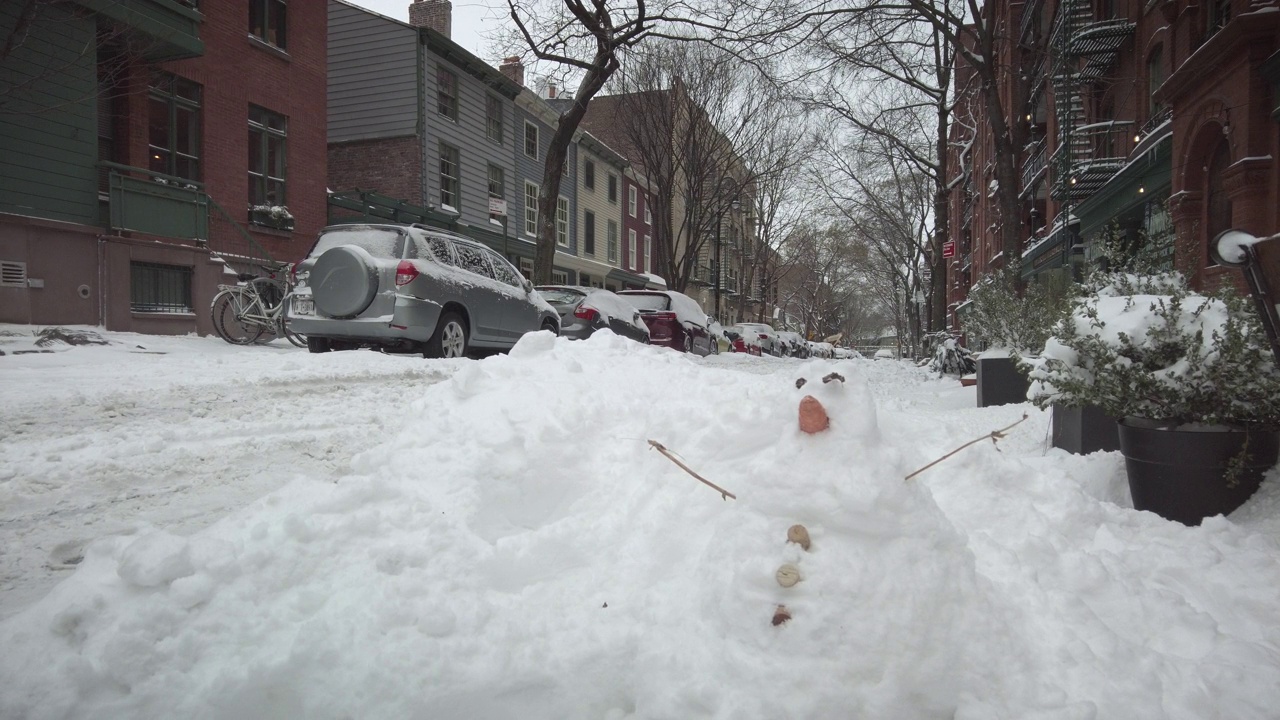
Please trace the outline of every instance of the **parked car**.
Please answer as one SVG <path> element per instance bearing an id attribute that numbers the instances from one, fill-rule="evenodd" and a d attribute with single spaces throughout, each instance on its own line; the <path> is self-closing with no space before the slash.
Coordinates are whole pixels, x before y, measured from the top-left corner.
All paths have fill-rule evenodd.
<path id="1" fill-rule="evenodd" d="M 421 226 L 354 224 L 324 227 L 306 258 L 295 266 L 296 289 L 286 316 L 293 331 L 306 335 L 310 352 L 372 347 L 392 352 L 420 352 L 429 357 L 462 357 L 475 348 L 508 350 L 527 332 L 543 330 L 559 333 L 559 315 L 505 259 L 482 244 L 459 235 Z"/>
<path id="2" fill-rule="evenodd" d="M 778 336 L 783 348 L 783 355 L 788 357 L 803 358 L 809 357 L 809 350 L 807 341 L 799 333 L 788 331 L 778 331 Z"/>
<path id="3" fill-rule="evenodd" d="M 617 334 L 645 344 L 650 343 L 650 333 L 639 312 L 632 304 L 609 290 L 597 288 L 574 286 L 537 286 L 536 290 L 560 315 L 561 335 L 571 339 L 586 339 L 599 329 L 607 328 Z"/>
<path id="4" fill-rule="evenodd" d="M 781 357 L 783 353 L 783 344 L 776 332 L 771 326 L 761 323 L 738 323 L 738 327 L 742 328 L 746 331 L 750 331 L 755 333 L 760 341 L 762 352 L 765 354 Z"/>
<path id="5" fill-rule="evenodd" d="M 725 331 L 731 341 L 733 351 L 758 356 L 763 354 L 759 332 L 735 324 Z"/>
<path id="6" fill-rule="evenodd" d="M 897 354 L 892 348 L 881 348 L 876 351 L 873 356 L 873 359 L 877 360 L 884 359 L 897 359 Z"/>
<path id="7" fill-rule="evenodd" d="M 824 341 L 814 343 L 815 348 L 814 353 L 817 357 L 828 359 L 833 358 L 835 349 L 833 344 Z"/>
<path id="8" fill-rule="evenodd" d="M 731 348 L 731 343 L 726 333 L 726 329 L 717 321 L 711 316 L 707 316 L 708 330 L 713 339 L 712 348 L 714 354 L 718 354 L 724 352 L 729 352 Z"/>
<path id="9" fill-rule="evenodd" d="M 642 320 L 649 326 L 651 343 L 704 356 L 712 353 L 712 338 L 707 327 L 708 317 L 696 301 L 680 292 L 665 290 L 623 290 L 617 294 L 629 301 L 640 311 Z"/>

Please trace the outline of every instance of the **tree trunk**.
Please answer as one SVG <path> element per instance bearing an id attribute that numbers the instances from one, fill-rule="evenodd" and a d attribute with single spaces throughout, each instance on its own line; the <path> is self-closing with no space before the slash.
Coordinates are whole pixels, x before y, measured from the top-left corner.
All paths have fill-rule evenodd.
<path id="1" fill-rule="evenodd" d="M 586 113 L 588 103 L 617 69 L 619 65 L 612 53 L 601 50 L 595 57 L 591 68 L 583 78 L 568 110 L 560 116 L 548 148 L 538 203 L 538 233 L 536 242 L 533 273 L 535 285 L 551 284 L 556 248 L 556 216 L 561 183 L 568 156 L 568 151 L 574 135 Z"/>

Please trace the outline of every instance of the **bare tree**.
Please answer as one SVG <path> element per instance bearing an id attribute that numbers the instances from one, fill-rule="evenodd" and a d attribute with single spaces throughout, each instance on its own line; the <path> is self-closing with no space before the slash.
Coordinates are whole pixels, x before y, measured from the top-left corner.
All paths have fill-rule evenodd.
<path id="1" fill-rule="evenodd" d="M 933 218 L 926 257 L 931 273 L 925 288 L 929 312 L 924 321 L 930 331 L 946 326 L 946 262 L 942 257 L 942 244 L 950 239 L 948 204 L 949 191 L 948 138 L 951 120 L 954 49 L 939 28 L 919 17 L 873 3 L 820 19 L 806 54 L 817 63 L 808 69 L 807 81 L 798 88 L 806 105 L 821 108 L 848 125 L 856 133 L 878 136 L 887 152 L 892 152 L 913 165 L 933 183 Z M 940 0 L 944 9 L 960 0 Z"/>
<path id="2" fill-rule="evenodd" d="M 635 54 L 615 85 L 618 94 L 612 121 L 616 124 L 624 151 L 657 189 L 651 198 L 660 267 L 670 287 L 682 291 L 711 267 L 717 235 L 724 241 L 734 224 L 725 225 L 735 202 L 747 204 L 762 175 L 751 161 L 767 143 L 771 130 L 780 120 L 779 95 L 734 57 L 707 44 L 656 43 Z"/>
<path id="3" fill-rule="evenodd" d="M 684 6 L 677 0 L 652 3 L 644 0 L 550 0 L 508 0 L 510 15 L 524 47 L 540 61 L 556 64 L 565 75 L 580 75 L 572 102 L 560 115 L 546 155 L 538 205 L 538 231 L 533 270 L 535 283 L 550 283 L 556 244 L 556 212 L 563 170 L 574 135 L 586 114 L 588 105 L 620 67 L 622 53 L 650 37 L 686 40 L 671 34 L 676 28 L 718 30 L 724 25 L 695 18 L 707 16 L 684 15 Z"/>

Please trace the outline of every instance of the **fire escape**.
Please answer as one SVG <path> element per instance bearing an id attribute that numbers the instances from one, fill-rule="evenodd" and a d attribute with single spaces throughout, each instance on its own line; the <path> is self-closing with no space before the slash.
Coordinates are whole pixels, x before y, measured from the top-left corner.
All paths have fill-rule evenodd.
<path id="1" fill-rule="evenodd" d="M 1133 121 L 1115 118 L 1110 104 L 1101 103 L 1122 44 L 1133 34 L 1136 24 L 1125 19 L 1109 17 L 1113 3 L 1103 0 L 1060 0 L 1044 43 L 1041 22 L 1044 0 L 1027 2 L 1021 24 L 1021 42 L 1024 48 L 1024 62 L 1033 81 L 1024 113 L 1033 130 L 1023 167 L 1022 197 L 1031 204 L 1032 243 L 1049 245 L 1033 260 L 1033 267 L 1050 266 L 1049 257 L 1038 257 L 1060 247 L 1064 261 L 1075 243 L 1073 207 L 1101 188 L 1126 163 L 1127 137 L 1134 133 Z M 1042 216 L 1050 198 L 1059 209 L 1050 223 Z M 1102 8 L 1098 14 L 1108 17 L 1095 17 L 1094 4 Z M 1054 126 L 1046 123 L 1051 109 Z M 1047 55 L 1035 50 L 1047 46 Z"/>

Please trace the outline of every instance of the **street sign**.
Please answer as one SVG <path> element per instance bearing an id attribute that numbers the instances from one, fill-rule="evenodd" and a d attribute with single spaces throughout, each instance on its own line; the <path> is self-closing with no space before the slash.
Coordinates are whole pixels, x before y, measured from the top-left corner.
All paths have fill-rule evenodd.
<path id="1" fill-rule="evenodd" d="M 494 215 L 507 216 L 507 204 L 505 200 L 501 198 L 489 197 L 489 213 Z"/>
<path id="2" fill-rule="evenodd" d="M 950 241 L 943 243 L 942 256 L 944 258 L 950 258 L 955 257 L 955 243 Z"/>

